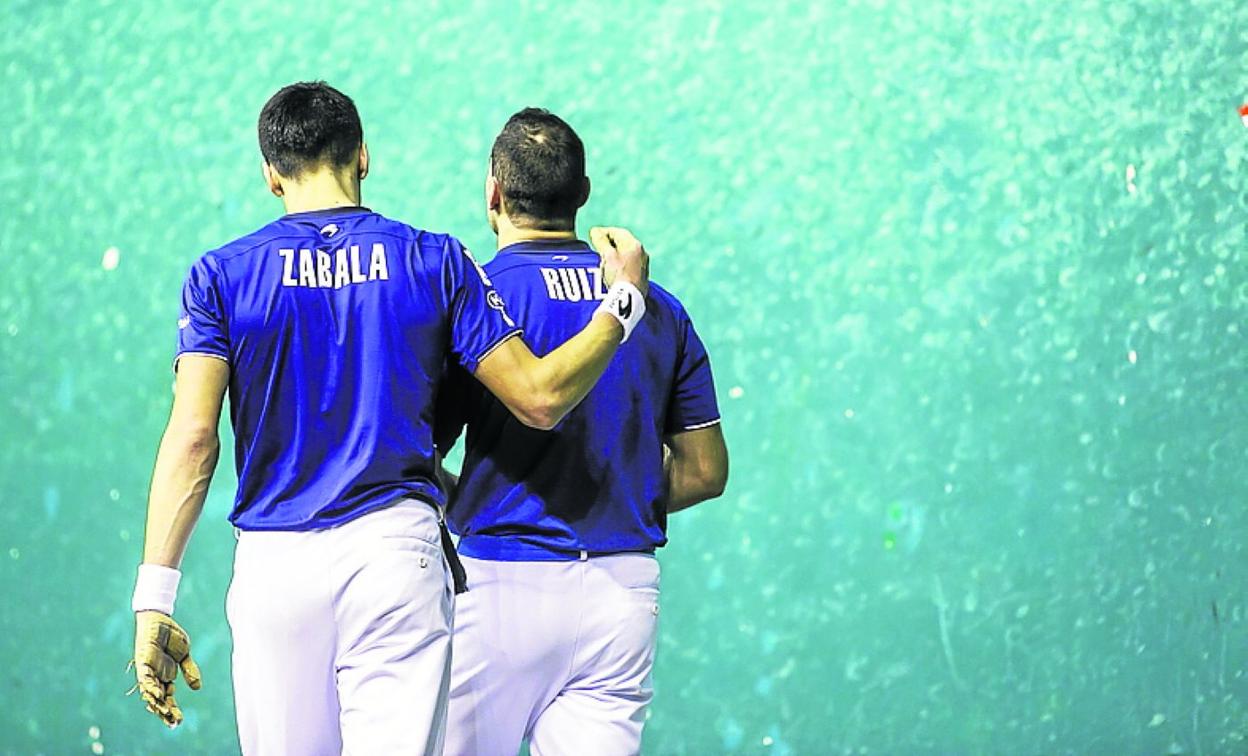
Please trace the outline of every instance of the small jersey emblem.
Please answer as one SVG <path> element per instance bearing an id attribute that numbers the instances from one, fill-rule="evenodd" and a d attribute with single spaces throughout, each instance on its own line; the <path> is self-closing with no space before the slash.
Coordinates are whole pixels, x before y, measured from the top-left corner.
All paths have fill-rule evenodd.
<path id="1" fill-rule="evenodd" d="M 339 228 L 335 223 L 330 223 L 321 228 L 320 231 L 321 236 L 326 239 L 330 239 L 338 233 Z"/>
<path id="2" fill-rule="evenodd" d="M 179 330 L 182 330 L 189 326 L 191 319 L 189 314 L 178 319 L 177 324 Z"/>
<path id="3" fill-rule="evenodd" d="M 505 323 L 510 327 L 514 328 L 516 325 L 514 321 L 506 311 L 505 304 L 501 296 L 496 290 L 490 289 L 486 296 L 486 302 L 489 307 L 498 311 L 501 315 Z"/>

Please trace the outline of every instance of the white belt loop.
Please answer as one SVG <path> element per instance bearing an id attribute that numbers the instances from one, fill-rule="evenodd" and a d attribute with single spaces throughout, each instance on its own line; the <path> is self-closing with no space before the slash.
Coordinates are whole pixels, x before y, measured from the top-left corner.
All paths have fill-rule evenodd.
<path id="1" fill-rule="evenodd" d="M 579 555 L 579 561 L 583 561 L 583 562 L 588 560 L 588 551 L 581 549 Z"/>

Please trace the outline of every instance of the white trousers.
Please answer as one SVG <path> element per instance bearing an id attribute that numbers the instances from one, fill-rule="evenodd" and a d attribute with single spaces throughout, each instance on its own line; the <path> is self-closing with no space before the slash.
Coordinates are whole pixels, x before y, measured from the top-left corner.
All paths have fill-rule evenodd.
<path id="1" fill-rule="evenodd" d="M 248 756 L 440 754 L 442 747 L 449 681 L 453 593 L 440 544 L 437 511 L 423 502 L 408 500 L 333 528 L 307 532 L 241 532 L 237 543 L 234 570 L 226 607 L 234 644 L 232 663 L 237 721 L 242 752 Z"/>
<path id="2" fill-rule="evenodd" d="M 652 697 L 651 679 L 658 624 L 659 565 L 651 555 L 627 554 L 564 562 L 506 562 L 463 558 L 470 588 L 456 600 L 451 696 L 446 741 L 447 756 L 516 756 L 523 739 L 528 739 L 532 756 L 624 756 L 639 753 L 645 714 Z"/>

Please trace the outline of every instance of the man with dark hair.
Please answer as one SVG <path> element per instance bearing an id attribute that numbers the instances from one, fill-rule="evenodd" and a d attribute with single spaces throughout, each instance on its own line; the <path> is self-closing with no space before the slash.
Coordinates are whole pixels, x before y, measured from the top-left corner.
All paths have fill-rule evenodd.
<path id="1" fill-rule="evenodd" d="M 457 601 L 447 753 L 458 756 L 514 756 L 525 738 L 534 756 L 636 754 L 651 694 L 650 676 L 657 634 L 659 568 L 653 552 L 665 543 L 666 515 L 722 493 L 729 470 L 708 357 L 687 313 L 674 296 L 653 283 L 646 299 L 647 316 L 613 358 L 602 379 L 553 430 L 536 430 L 517 423 L 481 383 L 459 369 L 443 389 L 435 430 L 440 450 L 447 451 L 466 422 L 465 460 L 447 518 L 460 536 L 470 590 Z M 489 220 L 498 237 L 499 253 L 485 267 L 535 351 L 543 354 L 585 325 L 609 293 L 597 271 L 595 253 L 575 233 L 576 213 L 590 195 L 582 143 L 566 122 L 544 110 L 526 109 L 511 117 L 494 143 L 485 194 Z"/>
<path id="2" fill-rule="evenodd" d="M 230 519 L 239 535 L 226 609 L 234 641 L 232 666 L 241 749 L 245 754 L 388 754 L 441 752 L 449 678 L 452 583 L 459 588 L 463 575 L 440 520 L 445 497 L 437 482 L 431 423 L 439 379 L 448 360 L 475 376 L 525 427 L 551 428 L 585 396 L 639 320 L 647 280 L 645 251 L 621 229 L 595 230 L 605 277 L 614 281 L 611 296 L 583 327 L 540 359 L 530 351 L 489 280 L 457 239 L 395 222 L 360 206 L 360 185 L 370 166 L 359 117 L 350 98 L 321 82 L 285 86 L 266 103 L 258 122 L 264 178 L 288 214 L 252 233 L 204 255 L 193 265 L 184 287 L 177 348 L 175 399 L 153 472 L 142 563 L 135 589 L 137 686 L 150 710 L 172 727 L 183 719 L 172 690 L 179 667 L 193 689 L 201 685 L 187 635 L 172 618 L 181 561 L 219 456 L 217 428 L 225 390 L 229 393 L 239 485 Z"/>
<path id="3" fill-rule="evenodd" d="M 589 183 L 585 170 L 584 147 L 578 135 L 557 116 L 541 109 L 527 108 L 512 116 L 496 139 L 491 151 L 491 173 L 497 184 L 500 195 L 507 198 L 508 218 L 527 228 L 543 231 L 574 231 L 577 211 L 588 199 Z"/>

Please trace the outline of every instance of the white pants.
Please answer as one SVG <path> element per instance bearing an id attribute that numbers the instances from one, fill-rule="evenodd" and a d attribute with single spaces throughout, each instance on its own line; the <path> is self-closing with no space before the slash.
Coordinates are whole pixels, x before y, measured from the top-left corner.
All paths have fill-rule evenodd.
<path id="1" fill-rule="evenodd" d="M 333 528 L 307 532 L 241 532 L 236 548 L 234 572 L 226 604 L 234 645 L 232 662 L 237 720 L 242 751 L 249 756 L 437 754 L 441 752 L 449 682 L 453 596 L 439 538 L 437 513 L 430 505 L 410 499 Z"/>
<path id="2" fill-rule="evenodd" d="M 564 562 L 506 562 L 464 558 L 470 590 L 458 597 L 455 616 L 454 653 L 446 746 L 447 756 L 514 756 L 527 737 L 532 756 L 622 756 L 638 753 L 646 711 L 652 697 L 651 677 L 658 624 L 659 565 L 651 555 L 627 554 Z"/>

